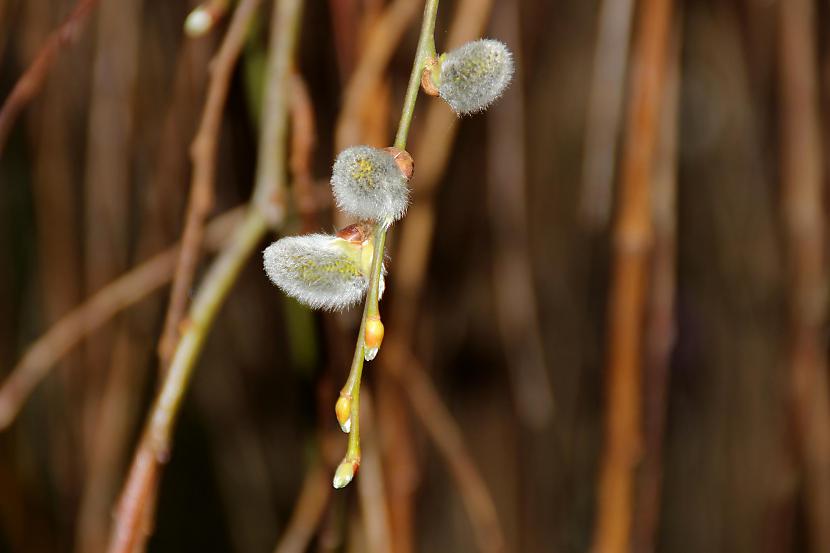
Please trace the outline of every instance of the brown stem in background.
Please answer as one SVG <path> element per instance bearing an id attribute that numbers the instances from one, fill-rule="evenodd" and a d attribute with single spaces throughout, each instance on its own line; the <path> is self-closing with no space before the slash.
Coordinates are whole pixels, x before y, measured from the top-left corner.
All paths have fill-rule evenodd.
<path id="1" fill-rule="evenodd" d="M 321 524 L 332 490 L 329 471 L 322 462 L 317 462 L 308 469 L 291 517 L 278 542 L 274 549 L 273 553 L 302 553 L 306 551 L 317 529 Z"/>
<path id="2" fill-rule="evenodd" d="M 294 206 L 302 221 L 302 233 L 312 232 L 318 229 L 317 214 L 317 202 L 315 198 L 314 182 L 311 167 L 312 154 L 316 140 L 316 127 L 314 109 L 306 84 L 302 76 L 295 72 L 292 79 L 291 116 L 292 125 L 291 138 L 291 152 L 289 162 L 289 168 L 292 178 L 292 191 Z"/>
<path id="3" fill-rule="evenodd" d="M 615 174 L 617 143 L 620 130 L 626 71 L 629 57 L 630 30 L 635 0 L 603 0 L 599 9 L 597 34 L 591 83 L 588 102 L 583 158 L 580 206 L 580 214 L 590 229 L 603 230 L 607 225 L 611 214 L 613 181 Z"/>
<path id="4" fill-rule="evenodd" d="M 639 31 L 634 52 L 627 127 L 622 160 L 619 197 L 620 203 L 614 230 L 614 250 L 608 318 L 608 364 L 606 378 L 605 443 L 600 466 L 597 500 L 597 520 L 593 542 L 593 553 L 620 553 L 630 551 L 635 469 L 641 457 L 641 355 L 642 327 L 645 311 L 648 262 L 652 241 L 651 189 L 657 139 L 659 106 L 664 94 L 664 71 L 670 24 L 671 0 L 644 0 L 639 11 Z"/>
<path id="5" fill-rule="evenodd" d="M 643 463 L 637 484 L 637 499 L 633 527 L 633 550 L 638 553 L 654 552 L 659 522 L 663 467 L 663 448 L 671 358 L 675 342 L 675 299 L 677 274 L 676 253 L 677 144 L 678 140 L 680 73 L 680 30 L 682 26 L 679 12 L 673 23 L 673 33 L 666 71 L 666 78 L 652 187 L 653 234 L 654 238 L 650 271 L 651 287 L 646 316 L 643 389 L 644 431 L 644 450 Z"/>
<path id="6" fill-rule="evenodd" d="M 376 429 L 372 398 L 369 390 L 364 387 L 360 394 L 361 451 L 360 476 L 357 482 L 367 543 L 367 550 L 373 553 L 391 553 L 392 547 L 389 512 L 387 508 L 387 496 L 384 483 L 382 461 L 379 444 L 379 438 Z"/>
<path id="7" fill-rule="evenodd" d="M 79 0 L 73 9 L 61 25 L 51 33 L 27 69 L 19 79 L 0 109 L 0 155 L 3 150 L 10 131 L 19 113 L 32 99 L 40 90 L 47 75 L 59 52 L 76 40 L 85 21 L 99 0 Z"/>
<path id="8" fill-rule="evenodd" d="M 98 290 L 129 268 L 128 253 L 130 249 L 130 218 L 134 177 L 136 93 L 139 72 L 140 42 L 143 0 L 122 0 L 118 2 L 102 2 L 95 23 L 95 45 L 86 136 L 83 197 L 84 206 L 83 261 L 86 294 L 90 294 Z M 117 325 L 102 326 L 84 345 L 84 370 L 74 376 L 81 383 L 83 442 L 83 452 L 91 452 L 97 436 L 102 398 L 112 361 Z M 87 457 L 85 463 L 87 469 L 91 460 Z"/>
<path id="9" fill-rule="evenodd" d="M 205 275 L 189 311 L 188 324 L 176 348 L 158 394 L 154 402 L 118 505 L 108 550 L 112 553 L 131 553 L 145 543 L 154 505 L 154 492 L 161 464 L 169 459 L 173 431 L 178 413 L 206 338 L 225 299 L 234 285 L 243 266 L 268 230 L 280 226 L 285 213 L 286 155 L 291 72 L 298 40 L 303 0 L 276 0 L 271 19 L 268 58 L 266 66 L 265 92 L 254 189 L 246 217 Z"/>
<path id="10" fill-rule="evenodd" d="M 132 434 L 139 421 L 143 391 L 153 374 L 145 369 L 153 362 L 159 317 L 163 315 L 167 300 L 158 295 L 144 301 L 140 306 L 124 316 L 117 328 L 112 357 L 101 399 L 100 412 L 89 453 L 83 490 L 78 509 L 75 551 L 101 552 L 105 549 L 108 536 L 111 510 L 133 442 Z M 189 171 L 188 144 L 195 130 L 207 79 L 205 68 L 214 48 L 206 41 L 183 41 L 176 57 L 171 100 L 160 117 L 153 113 L 140 116 L 134 141 L 139 152 L 149 143 L 142 131 L 153 127 L 154 115 L 162 129 L 159 137 L 152 141 L 155 158 L 151 175 L 138 191 L 141 227 L 137 240 L 134 263 L 145 260 L 164 249 L 178 237 L 178 222 L 187 191 L 181 185 Z M 165 85 L 157 79 L 145 78 L 140 83 L 141 90 L 154 91 Z M 174 258 L 170 265 L 170 276 L 176 263 Z M 70 373 L 72 380 L 82 381 L 74 373 Z M 210 229 L 205 243 L 210 242 Z"/>
<path id="11" fill-rule="evenodd" d="M 179 336 L 179 326 L 183 319 L 198 263 L 204 234 L 205 221 L 213 206 L 216 157 L 223 112 L 234 68 L 245 41 L 248 29 L 261 0 L 241 0 L 233 15 L 227 32 L 215 58 L 211 63 L 211 73 L 206 100 L 199 128 L 191 146 L 191 155 L 193 162 L 193 171 L 190 196 L 182 239 L 182 243 L 171 291 L 169 304 L 159 345 L 162 370 L 168 365 Z"/>
<path id="12" fill-rule="evenodd" d="M 539 430 L 550 422 L 554 408 L 552 386 L 546 365 L 537 311 L 537 300 L 530 257 L 527 225 L 529 220 L 526 192 L 524 77 L 520 68 L 514 75 L 511 86 L 487 118 L 488 203 L 493 250 L 492 282 L 498 323 L 512 386 L 513 404 L 523 424 Z M 522 59 L 520 25 L 517 0 L 503 0 L 495 5 L 493 21 L 494 34 L 510 44 L 516 59 Z"/>
<path id="13" fill-rule="evenodd" d="M 385 371 L 399 381 L 412 408 L 445 461 L 456 484 L 464 506 L 468 514 L 479 551 L 487 553 L 504 553 L 505 541 L 494 503 L 485 482 L 465 445 L 459 426 L 433 386 L 424 368 L 404 342 L 395 336 L 387 338 L 388 342 L 384 346 L 387 362 L 383 366 Z"/>
<path id="14" fill-rule="evenodd" d="M 51 368 L 86 336 L 108 321 L 119 312 L 138 302 L 169 281 L 172 275 L 180 246 L 176 245 L 151 258 L 113 281 L 68 313 L 28 348 L 20 360 L 0 387 L 0 430 L 5 429 L 13 420 L 33 390 L 48 374 Z M 206 240 L 208 247 L 215 249 L 226 241 L 233 228 L 237 226 L 243 214 L 243 208 L 237 208 L 215 218 L 209 225 Z"/>
<path id="15" fill-rule="evenodd" d="M 335 127 L 335 146 L 337 150 L 361 142 L 361 118 L 364 106 L 373 100 L 371 93 L 379 84 L 384 71 L 413 18 L 419 13 L 422 3 L 417 0 L 395 0 L 384 11 L 373 28 L 367 40 L 360 59 L 343 94 L 343 106 Z"/>
<path id="16" fill-rule="evenodd" d="M 828 395 L 825 326 L 828 277 L 825 264 L 824 215 L 823 210 L 824 200 L 817 89 L 813 3 L 808 0 L 795 0 L 779 4 L 781 104 L 781 163 L 783 216 L 788 247 L 791 393 L 793 413 L 798 434 L 799 456 L 803 472 L 806 517 L 811 551 L 815 553 L 830 553 L 830 443 L 830 401 Z"/>

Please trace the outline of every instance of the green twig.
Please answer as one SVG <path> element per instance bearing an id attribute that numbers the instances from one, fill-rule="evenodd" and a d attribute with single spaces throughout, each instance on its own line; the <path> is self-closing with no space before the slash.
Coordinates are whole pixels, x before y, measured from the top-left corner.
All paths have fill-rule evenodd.
<path id="1" fill-rule="evenodd" d="M 334 482 L 335 487 L 343 487 L 349 482 L 360 461 L 359 420 L 359 391 L 365 357 L 365 333 L 367 322 L 370 318 L 379 318 L 379 286 L 381 278 L 387 231 L 391 222 L 377 224 L 374 231 L 372 264 L 368 291 L 349 376 L 341 392 L 341 396 L 350 399 L 350 434 L 346 456 L 338 469 Z M 439 0 L 426 0 L 419 40 L 400 120 L 394 144 L 397 149 L 405 150 L 410 127 L 420 87 L 421 77 L 426 60 L 435 56 L 434 30 Z M 343 470 L 349 474 L 344 480 Z"/>
<path id="2" fill-rule="evenodd" d="M 286 157 L 285 153 L 290 70 L 296 46 L 303 0 L 276 0 L 271 27 L 271 41 L 267 71 L 263 127 L 259 145 L 256 184 L 248 214 L 231 241 L 213 263 L 199 289 L 188 313 L 186 328 L 175 349 L 170 368 L 165 377 L 147 423 L 143 437 L 136 453 L 120 499 L 109 547 L 111 553 L 131 553 L 143 540 L 143 526 L 148 523 L 154 487 L 158 474 L 158 465 L 168 458 L 170 441 L 175 420 L 201 349 L 218 312 L 234 283 L 242 267 L 268 230 L 280 225 L 285 211 L 282 206 L 286 177 Z"/>

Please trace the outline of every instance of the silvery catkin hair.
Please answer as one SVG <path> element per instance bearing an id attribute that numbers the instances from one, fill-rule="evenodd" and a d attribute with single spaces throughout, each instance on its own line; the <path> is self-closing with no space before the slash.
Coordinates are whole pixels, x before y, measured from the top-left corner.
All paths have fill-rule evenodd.
<path id="1" fill-rule="evenodd" d="M 369 282 L 368 275 L 362 265 L 362 250 L 361 246 L 331 235 L 313 234 L 301 236 L 287 237 L 274 242 L 264 250 L 263 261 L 264 267 L 269 279 L 287 294 L 314 309 L 321 308 L 331 310 L 339 310 L 355 304 L 364 296 Z"/>
<path id="2" fill-rule="evenodd" d="M 502 42 L 490 39 L 482 39 L 465 44 L 442 56 L 438 62 L 440 69 L 433 77 L 438 93 L 458 115 L 466 115 L 484 110 L 494 101 L 500 97 L 510 82 L 514 71 L 514 66 L 511 52 Z"/>
<path id="3" fill-rule="evenodd" d="M 355 146 L 342 151 L 337 157 L 333 167 L 331 183 L 337 206 L 345 212 L 356 217 L 384 223 L 400 219 L 406 211 L 409 199 L 408 180 L 397 164 L 394 155 L 383 149 L 366 146 Z"/>

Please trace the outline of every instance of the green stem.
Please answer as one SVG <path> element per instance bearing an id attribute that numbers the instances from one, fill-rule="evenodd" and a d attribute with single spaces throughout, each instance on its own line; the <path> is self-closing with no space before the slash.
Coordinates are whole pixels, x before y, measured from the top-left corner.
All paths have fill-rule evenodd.
<path id="1" fill-rule="evenodd" d="M 181 337 L 170 366 L 167 378 L 153 407 L 148 433 L 157 456 L 166 456 L 173 423 L 204 342 L 215 318 L 229 291 L 235 282 L 242 267 L 265 234 L 267 227 L 265 220 L 256 208 L 251 208 L 228 245 L 214 262 L 202 283 L 191 307 L 186 329 Z"/>
<path id="2" fill-rule="evenodd" d="M 422 25 L 418 44 L 415 59 L 409 81 L 394 146 L 405 151 L 409 131 L 420 86 L 422 72 L 427 59 L 435 56 L 436 52 L 434 40 L 434 30 L 439 0 L 427 0 L 425 6 Z"/>
<path id="3" fill-rule="evenodd" d="M 347 451 L 343 462 L 360 462 L 359 415 L 359 392 L 365 358 L 364 343 L 367 318 L 379 316 L 379 285 L 382 271 L 386 237 L 390 222 L 376 224 L 374 232 L 374 246 L 369 287 L 349 376 L 340 394 L 351 399 L 350 416 L 351 424 Z M 394 146 L 405 151 L 408 136 L 420 87 L 421 76 L 426 60 L 435 56 L 434 30 L 439 0 L 427 0 L 425 7 L 418 45 L 406 93 Z"/>

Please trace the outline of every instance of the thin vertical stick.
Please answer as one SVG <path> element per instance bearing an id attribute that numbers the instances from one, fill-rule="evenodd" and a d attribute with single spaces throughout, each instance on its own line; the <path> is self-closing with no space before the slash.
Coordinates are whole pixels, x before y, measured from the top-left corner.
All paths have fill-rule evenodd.
<path id="1" fill-rule="evenodd" d="M 492 272 L 497 320 L 506 357 L 515 407 L 522 422 L 532 428 L 539 429 L 548 424 L 553 416 L 554 404 L 551 381 L 548 375 L 537 311 L 537 301 L 529 250 L 525 134 L 524 75 L 519 67 L 510 88 L 488 116 L 487 149 L 489 213 L 494 253 Z M 495 33 L 512 46 L 516 59 L 522 59 L 520 47 L 521 35 L 518 0 L 505 0 L 497 4 L 494 10 L 493 26 Z"/>
<path id="2" fill-rule="evenodd" d="M 793 410 L 798 436 L 799 454 L 803 472 L 809 539 L 813 553 L 830 553 L 830 433 L 830 406 L 828 400 L 825 327 L 828 276 L 826 271 L 823 208 L 824 201 L 817 90 L 813 3 L 809 0 L 794 0 L 779 4 L 780 42 L 779 58 L 781 81 L 781 159 L 783 215 L 788 246 L 790 338 L 790 363 Z"/>
<path id="3" fill-rule="evenodd" d="M 182 244 L 172 285 L 169 304 L 159 345 L 159 350 L 163 368 L 168 364 L 179 337 L 179 326 L 187 309 L 188 299 L 199 260 L 207 218 L 213 205 L 216 158 L 223 111 L 235 65 L 244 44 L 248 28 L 261 0 L 242 0 L 234 13 L 228 31 L 212 64 L 212 71 L 208 87 L 207 96 L 198 130 L 191 146 L 191 157 L 194 162 L 186 220 L 182 236 Z"/>
<path id="4" fill-rule="evenodd" d="M 666 79 L 652 189 L 653 199 L 654 234 L 653 255 L 651 262 L 651 286 L 646 325 L 643 392 L 645 444 L 642 472 L 639 479 L 633 541 L 635 553 L 649 553 L 653 551 L 659 522 L 660 494 L 662 479 L 662 456 L 671 355 L 675 341 L 676 237 L 677 150 L 679 116 L 680 62 L 680 18 L 678 14 L 673 24 L 673 33 L 667 65 Z"/>
<path id="5" fill-rule="evenodd" d="M 178 342 L 168 370 L 153 406 L 120 499 L 109 547 L 110 553 L 131 553 L 143 544 L 149 519 L 148 513 L 152 511 L 152 499 L 161 464 L 169 458 L 173 427 L 196 362 L 217 314 L 243 266 L 270 226 L 278 226 L 285 211 L 281 203 L 285 195 L 288 112 L 290 97 L 291 70 L 298 37 L 302 0 L 276 0 L 271 23 L 271 35 L 267 68 L 264 113 L 259 148 L 256 181 L 248 214 L 225 249 L 220 254 L 210 268 L 196 295 L 188 314 L 189 323 Z"/>
<path id="6" fill-rule="evenodd" d="M 616 146 L 620 127 L 625 77 L 627 67 L 634 0 L 603 0 L 598 14 L 598 25 L 591 86 L 589 93 L 582 173 L 582 183 L 580 213 L 590 227 L 597 230 L 605 228 L 610 216 L 612 197 L 612 185 L 615 173 Z"/>
<path id="7" fill-rule="evenodd" d="M 644 0 L 639 11 L 640 22 L 632 70 L 630 103 L 620 186 L 620 206 L 614 230 L 613 280 L 609 301 L 608 367 L 606 377 L 605 449 L 600 468 L 597 501 L 597 522 L 593 543 L 594 553 L 621 553 L 630 550 L 634 470 L 639 460 L 641 445 L 641 412 L 640 405 L 642 324 L 645 311 L 645 296 L 649 253 L 652 237 L 651 180 L 657 136 L 659 107 L 663 96 L 663 76 L 668 40 L 671 7 L 670 0 Z"/>

